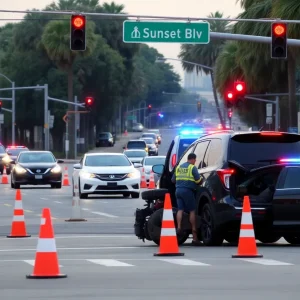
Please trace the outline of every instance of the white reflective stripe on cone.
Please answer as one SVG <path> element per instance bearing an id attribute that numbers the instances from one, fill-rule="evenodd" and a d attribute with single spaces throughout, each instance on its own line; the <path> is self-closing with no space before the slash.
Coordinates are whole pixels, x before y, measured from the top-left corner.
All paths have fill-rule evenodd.
<path id="1" fill-rule="evenodd" d="M 163 220 L 166 221 L 173 221 L 174 219 L 172 209 L 164 209 L 163 214 Z"/>
<path id="2" fill-rule="evenodd" d="M 14 214 L 13 219 L 13 221 L 16 222 L 25 221 L 24 215 L 19 215 L 15 216 Z"/>
<path id="3" fill-rule="evenodd" d="M 175 228 L 166 228 L 168 229 L 162 228 L 161 232 L 161 236 L 176 236 L 176 233 Z"/>
<path id="4" fill-rule="evenodd" d="M 242 238 L 246 238 L 250 237 L 253 238 L 251 237 L 255 238 L 254 231 L 253 229 L 241 229 L 240 232 L 240 237 Z"/>
<path id="5" fill-rule="evenodd" d="M 45 225 L 46 223 L 46 219 L 45 218 L 41 218 L 41 225 Z"/>
<path id="6" fill-rule="evenodd" d="M 17 200 L 16 202 L 15 200 L 15 204 L 14 208 L 17 209 L 23 209 L 22 202 L 22 201 Z"/>
<path id="7" fill-rule="evenodd" d="M 39 238 L 37 248 L 37 252 L 49 253 L 50 252 L 56 252 L 56 246 L 55 239 L 53 238 L 48 238 L 50 239 L 44 238 Z"/>
<path id="8" fill-rule="evenodd" d="M 242 215 L 241 224 L 246 225 L 251 225 L 253 224 L 252 220 L 252 216 L 251 212 L 243 212 Z"/>

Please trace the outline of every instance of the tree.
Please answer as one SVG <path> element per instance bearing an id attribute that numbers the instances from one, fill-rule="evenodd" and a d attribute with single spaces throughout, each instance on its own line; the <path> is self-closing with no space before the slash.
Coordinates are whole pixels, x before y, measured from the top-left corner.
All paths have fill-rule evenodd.
<path id="1" fill-rule="evenodd" d="M 68 79 L 68 99 L 70 102 L 74 102 L 73 91 L 73 64 L 77 56 L 81 55 L 84 56 L 89 56 L 94 51 L 97 41 L 97 37 L 94 33 L 95 25 L 91 22 L 87 22 L 86 27 L 86 50 L 82 52 L 76 52 L 70 50 L 70 26 L 68 20 L 64 21 L 52 21 L 47 24 L 44 30 L 42 37 L 42 43 L 50 59 L 61 69 L 67 73 Z M 75 124 L 75 118 L 72 118 L 70 124 L 70 136 L 69 134 L 70 145 L 74 145 L 76 139 Z M 70 154 L 70 157 L 73 158 L 74 152 L 71 149 Z M 69 105 L 69 110 L 73 110 L 75 108 L 71 105 Z M 69 148 L 73 149 L 73 147 Z"/>
<path id="2" fill-rule="evenodd" d="M 205 45 L 181 45 L 181 51 L 179 57 L 183 60 L 192 62 L 214 68 L 216 60 L 224 44 L 224 40 L 212 40 L 209 44 Z M 223 22 L 212 20 L 214 21 L 210 21 L 210 25 L 211 31 L 216 32 L 228 32 L 230 29 L 229 22 Z M 212 72 L 205 68 L 187 63 L 183 62 L 182 64 L 184 69 L 191 72 L 195 69 L 206 74 L 210 74 L 213 82 L 214 82 L 214 76 Z M 213 87 L 214 97 L 218 114 L 223 127 L 225 127 L 221 112 L 217 95 Z M 212 13 L 207 17 L 216 18 L 223 18 L 223 14 L 218 12 Z"/>

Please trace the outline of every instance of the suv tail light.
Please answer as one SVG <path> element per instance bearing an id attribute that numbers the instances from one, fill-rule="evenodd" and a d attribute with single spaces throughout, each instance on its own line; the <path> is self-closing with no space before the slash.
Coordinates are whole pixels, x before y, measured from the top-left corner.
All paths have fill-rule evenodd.
<path id="1" fill-rule="evenodd" d="M 173 168 L 176 164 L 176 154 L 173 154 L 172 157 L 171 164 L 172 162 L 172 166 Z"/>
<path id="2" fill-rule="evenodd" d="M 217 173 L 221 181 L 225 187 L 227 189 L 231 188 L 230 187 L 229 181 L 230 177 L 234 172 L 234 169 L 221 169 L 217 170 Z"/>

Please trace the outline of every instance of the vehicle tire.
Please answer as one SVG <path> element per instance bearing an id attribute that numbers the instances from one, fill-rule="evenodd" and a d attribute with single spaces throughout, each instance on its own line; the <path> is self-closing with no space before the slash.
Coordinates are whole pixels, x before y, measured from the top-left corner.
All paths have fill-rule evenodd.
<path id="1" fill-rule="evenodd" d="M 140 193 L 131 193 L 131 197 L 134 199 L 138 199 L 140 197 Z"/>
<path id="2" fill-rule="evenodd" d="M 168 193 L 168 190 L 166 189 L 155 189 L 151 190 L 147 190 L 142 192 L 142 198 L 143 200 L 147 200 L 152 201 L 150 200 L 155 200 L 159 199 L 160 200 L 164 200 L 166 193 Z"/>
<path id="3" fill-rule="evenodd" d="M 7 169 L 6 171 L 7 175 L 10 175 L 11 173 L 10 169 Z"/>
<path id="4" fill-rule="evenodd" d="M 151 236 L 149 234 L 148 225 L 148 221 L 146 221 L 144 227 L 144 231 L 145 237 L 148 241 L 152 241 Z"/>
<path id="5" fill-rule="evenodd" d="M 3 173 L 4 169 L 2 167 L 0 170 L 1 175 L 3 175 Z"/>
<path id="6" fill-rule="evenodd" d="M 283 236 L 285 240 L 289 243 L 293 245 L 299 245 L 300 243 L 300 235 L 287 235 Z"/>
<path id="7" fill-rule="evenodd" d="M 79 190 L 79 198 L 82 199 L 88 199 L 88 194 L 84 193 L 84 194 L 81 193 L 80 180 L 78 184 Z"/>
<path id="8" fill-rule="evenodd" d="M 163 208 L 161 208 L 153 213 L 148 220 L 147 224 L 147 228 L 148 234 L 151 239 L 155 244 L 159 245 L 160 243 L 160 237 L 162 222 L 163 212 Z M 180 235 L 181 236 L 177 235 L 178 245 L 182 245 L 188 238 L 190 233 L 186 232 L 182 232 L 184 233 Z M 175 214 L 173 211 L 175 227 L 177 227 Z"/>
<path id="9" fill-rule="evenodd" d="M 14 187 L 14 185 L 11 179 L 11 187 L 13 190 Z"/>
<path id="10" fill-rule="evenodd" d="M 130 193 L 123 193 L 123 197 L 126 198 L 128 198 L 130 195 Z"/>
<path id="11" fill-rule="evenodd" d="M 57 189 L 61 189 L 62 187 L 62 183 L 60 182 L 61 183 L 57 183 L 56 186 Z"/>
<path id="12" fill-rule="evenodd" d="M 201 214 L 201 237 L 204 245 L 207 246 L 221 246 L 223 243 L 224 239 L 223 235 L 221 231 L 216 229 L 215 226 L 215 221 L 209 204 L 205 204 L 202 209 Z"/>
<path id="13" fill-rule="evenodd" d="M 234 245 L 238 243 L 239 239 L 239 233 L 237 232 L 235 233 L 231 232 L 233 233 L 229 232 L 231 233 L 226 233 L 225 236 L 225 240 L 230 244 L 234 244 Z"/>
<path id="14" fill-rule="evenodd" d="M 257 238 L 261 243 L 265 243 L 267 244 L 271 243 L 275 243 L 280 240 L 282 236 L 277 234 L 275 234 L 271 232 L 267 233 L 269 234 L 265 234 L 261 236 L 257 236 Z M 300 240 L 299 241 L 300 243 Z"/>
<path id="15" fill-rule="evenodd" d="M 14 187 L 14 189 L 20 189 L 20 184 L 16 184 L 15 182 Z"/>
<path id="16" fill-rule="evenodd" d="M 51 189 L 52 189 L 56 188 L 56 184 L 51 184 Z"/>

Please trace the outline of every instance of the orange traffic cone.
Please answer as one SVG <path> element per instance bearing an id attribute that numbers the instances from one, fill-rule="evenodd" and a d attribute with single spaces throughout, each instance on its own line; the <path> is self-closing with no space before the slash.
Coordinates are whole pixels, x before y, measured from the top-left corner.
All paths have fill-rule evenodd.
<path id="1" fill-rule="evenodd" d="M 163 215 L 161 232 L 159 253 L 155 253 L 154 256 L 184 256 L 184 253 L 180 253 L 179 250 L 174 220 L 172 209 L 171 201 L 169 192 L 165 196 Z"/>
<path id="2" fill-rule="evenodd" d="M 126 130 L 125 128 L 124 135 L 125 136 L 129 135 L 128 134 L 127 128 Z"/>
<path id="3" fill-rule="evenodd" d="M 32 235 L 28 235 L 26 231 L 26 227 L 24 213 L 22 205 L 22 199 L 21 192 L 19 189 L 16 191 L 15 202 L 14 213 L 13 217 L 11 230 L 11 234 L 6 237 L 9 238 L 22 238 L 29 237 Z"/>
<path id="4" fill-rule="evenodd" d="M 144 168 L 142 168 L 141 173 L 141 179 L 140 188 L 147 188 L 147 184 L 145 175 L 145 171 Z"/>
<path id="5" fill-rule="evenodd" d="M 68 176 L 68 168 L 69 167 L 65 166 L 63 180 L 63 186 L 70 186 L 70 184 Z"/>
<path id="6" fill-rule="evenodd" d="M 8 184 L 8 177 L 6 171 L 6 167 L 4 166 L 2 177 L 2 182 L 0 183 L 4 184 Z"/>
<path id="7" fill-rule="evenodd" d="M 37 247 L 34 266 L 32 275 L 26 275 L 26 278 L 33 279 L 38 279 L 65 278 L 68 276 L 60 273 L 60 267 L 59 265 L 53 228 L 50 210 L 49 208 L 44 208 L 42 214 L 40 229 L 39 238 Z"/>
<path id="8" fill-rule="evenodd" d="M 154 175 L 153 171 L 151 171 L 150 175 L 149 186 L 148 184 L 148 189 L 155 189 L 155 186 Z"/>
<path id="9" fill-rule="evenodd" d="M 248 258 L 263 257 L 263 255 L 258 254 L 257 249 L 255 236 L 252 218 L 250 202 L 248 195 L 244 197 L 243 206 L 242 217 L 241 222 L 239 240 L 237 253 L 236 255 L 232 255 L 233 258 Z"/>

